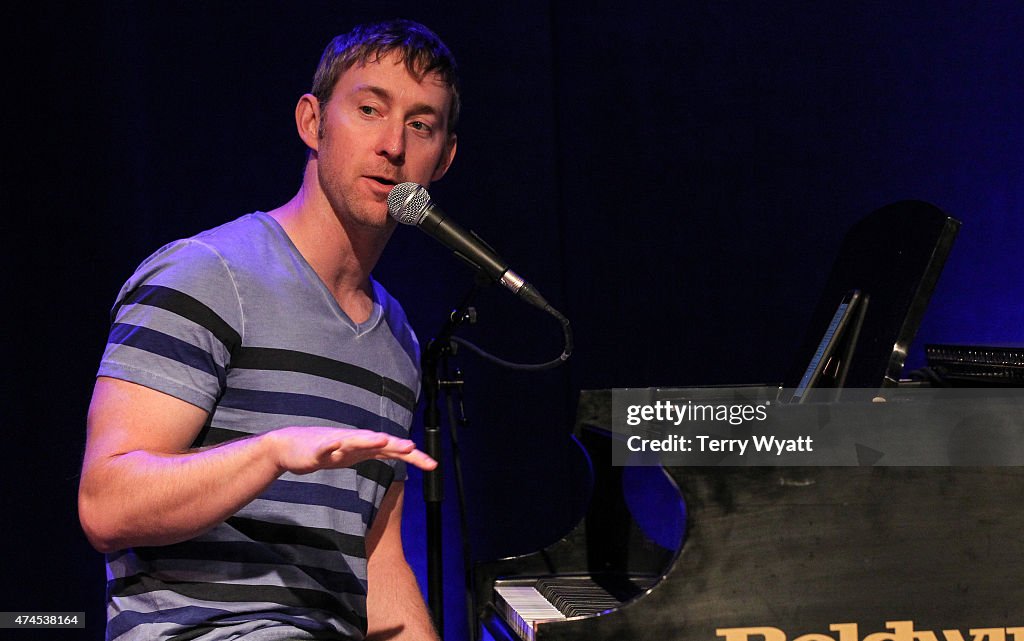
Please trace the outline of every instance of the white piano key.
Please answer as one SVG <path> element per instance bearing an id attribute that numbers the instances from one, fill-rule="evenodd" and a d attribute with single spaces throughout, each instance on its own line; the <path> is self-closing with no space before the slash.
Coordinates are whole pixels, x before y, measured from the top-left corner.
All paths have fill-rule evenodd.
<path id="1" fill-rule="evenodd" d="M 525 641 L 535 641 L 536 625 L 540 622 L 566 620 L 565 616 L 532 586 L 495 585 L 495 593 L 500 597 L 499 608 L 506 621 L 513 625 L 518 635 Z"/>

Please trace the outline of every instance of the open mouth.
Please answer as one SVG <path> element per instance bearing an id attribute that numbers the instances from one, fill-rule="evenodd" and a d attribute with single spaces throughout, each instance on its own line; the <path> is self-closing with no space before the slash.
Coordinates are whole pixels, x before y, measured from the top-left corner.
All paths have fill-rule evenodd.
<path id="1" fill-rule="evenodd" d="M 379 176 L 368 176 L 366 177 L 377 182 L 380 184 L 393 187 L 398 183 L 395 180 Z"/>

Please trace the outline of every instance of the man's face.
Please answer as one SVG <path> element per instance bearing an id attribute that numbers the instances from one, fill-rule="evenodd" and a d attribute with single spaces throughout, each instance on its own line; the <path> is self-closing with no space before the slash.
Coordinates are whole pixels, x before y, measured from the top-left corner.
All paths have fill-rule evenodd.
<path id="1" fill-rule="evenodd" d="M 393 186 L 402 182 L 412 182 L 427 186 L 444 174 L 454 154 L 455 138 L 448 131 L 447 117 L 452 96 L 448 87 L 434 73 L 417 82 L 396 55 L 392 54 L 377 62 L 354 66 L 341 75 L 327 104 L 321 106 L 317 153 L 319 182 L 336 214 L 361 225 L 389 229 L 395 225 L 388 213 L 386 200 Z"/>

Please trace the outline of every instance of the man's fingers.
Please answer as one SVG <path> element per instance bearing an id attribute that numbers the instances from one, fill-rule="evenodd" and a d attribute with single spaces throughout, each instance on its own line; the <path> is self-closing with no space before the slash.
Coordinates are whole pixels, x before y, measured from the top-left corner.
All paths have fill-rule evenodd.
<path id="1" fill-rule="evenodd" d="M 387 440 L 378 447 L 369 447 L 365 449 L 377 449 L 372 457 L 380 459 L 399 459 L 428 471 L 437 467 L 437 462 L 425 453 L 417 449 L 415 443 L 411 440 L 383 435 Z"/>
<path id="2" fill-rule="evenodd" d="M 422 451 L 413 449 L 413 451 L 399 458 L 425 471 L 430 471 L 436 468 L 438 464 L 437 461 Z"/>
<path id="3" fill-rule="evenodd" d="M 330 448 L 337 454 L 343 455 L 347 453 L 363 452 L 371 457 L 384 458 L 401 458 L 416 451 L 416 446 L 413 441 L 391 436 L 384 433 L 354 433 L 342 439 L 332 440 Z"/>
<path id="4" fill-rule="evenodd" d="M 297 463 L 287 469 L 304 474 L 315 469 L 345 467 L 369 459 L 393 459 L 402 460 L 424 470 L 431 470 L 437 467 L 437 462 L 425 453 L 417 449 L 414 441 L 385 433 L 360 430 L 338 430 L 334 433 L 324 434 L 312 453 L 316 462 L 310 467 L 310 463 Z"/>

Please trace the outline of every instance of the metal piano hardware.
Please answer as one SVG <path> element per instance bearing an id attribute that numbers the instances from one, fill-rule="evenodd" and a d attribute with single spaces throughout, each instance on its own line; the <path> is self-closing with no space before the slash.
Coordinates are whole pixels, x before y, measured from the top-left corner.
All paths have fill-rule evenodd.
<path id="1" fill-rule="evenodd" d="M 478 564 L 474 572 L 474 595 L 481 638 L 515 641 L 594 641 L 654 638 L 687 641 L 757 641 L 756 627 L 782 641 L 810 633 L 855 641 L 869 633 L 886 629 L 955 630 L 1005 629 L 1024 637 L 1024 510 L 1024 468 L 881 467 L 745 468 L 715 467 L 663 468 L 679 488 L 687 509 L 686 543 L 670 551 L 651 542 L 628 512 L 621 487 L 623 469 L 610 466 L 611 391 L 583 391 L 574 433 L 593 461 L 594 489 L 586 517 L 562 541 L 532 554 Z M 566 614 L 545 610 L 533 617 L 516 614 L 514 594 L 546 577 L 588 577 L 600 585 L 633 580 L 636 590 L 616 604 L 601 603 L 597 612 Z"/>

